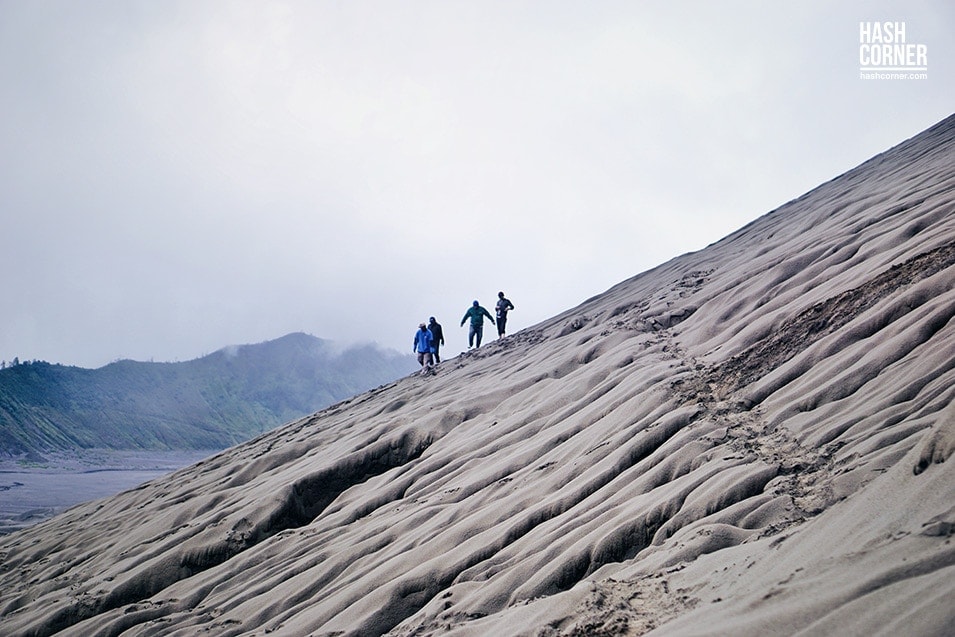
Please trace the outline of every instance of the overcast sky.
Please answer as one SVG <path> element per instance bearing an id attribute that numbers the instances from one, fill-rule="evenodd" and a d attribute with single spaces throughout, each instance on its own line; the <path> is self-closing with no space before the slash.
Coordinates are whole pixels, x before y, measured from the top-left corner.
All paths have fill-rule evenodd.
<path id="1" fill-rule="evenodd" d="M 0 0 L 0 357 L 98 367 L 116 359 L 186 361 L 228 345 L 259 342 L 300 330 L 341 343 L 372 341 L 410 353 L 415 326 L 432 314 L 445 325 L 448 355 L 466 349 L 466 329 L 457 325 L 472 299 L 492 308 L 500 289 L 513 300 L 512 330 L 531 326 L 674 256 L 701 248 L 951 114 L 955 100 L 955 5 L 949 0 L 892 2 L 446 1 L 172 1 Z M 928 46 L 928 80 L 862 80 L 859 71 L 860 21 L 905 21 L 906 42 Z"/>

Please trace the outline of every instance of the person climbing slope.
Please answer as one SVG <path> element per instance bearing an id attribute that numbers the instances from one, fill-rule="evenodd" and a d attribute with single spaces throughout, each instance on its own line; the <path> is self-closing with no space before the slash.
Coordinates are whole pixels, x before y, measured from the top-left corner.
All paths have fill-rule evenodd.
<path id="1" fill-rule="evenodd" d="M 442 327 L 432 315 L 429 320 L 428 328 L 432 335 L 432 340 L 434 360 L 435 365 L 440 364 L 440 346 L 445 344 Z"/>
<path id="2" fill-rule="evenodd" d="M 418 362 L 422 367 L 421 371 L 422 375 L 429 373 L 433 364 L 433 338 L 432 334 L 424 323 L 421 323 L 415 334 L 413 346 L 413 351 L 416 353 Z"/>
<path id="3" fill-rule="evenodd" d="M 498 293 L 498 300 L 496 304 L 497 327 L 499 338 L 503 337 L 505 334 L 505 327 L 507 319 L 507 312 L 514 309 L 514 306 L 510 300 L 505 297 L 503 291 Z"/>
<path id="4" fill-rule="evenodd" d="M 469 318 L 470 324 L 468 340 L 468 347 L 480 347 L 483 331 L 484 317 L 487 317 L 494 325 L 494 319 L 486 309 L 481 306 L 477 300 L 474 300 L 471 307 L 467 310 L 460 324 L 462 327 Z M 473 344 L 476 340 L 476 345 Z"/>

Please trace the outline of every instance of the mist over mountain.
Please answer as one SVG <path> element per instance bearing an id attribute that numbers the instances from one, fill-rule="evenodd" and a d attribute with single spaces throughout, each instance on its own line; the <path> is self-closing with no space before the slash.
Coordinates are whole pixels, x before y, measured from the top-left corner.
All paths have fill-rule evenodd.
<path id="1" fill-rule="evenodd" d="M 417 368 L 414 358 L 368 344 L 342 348 L 329 341 L 299 332 L 255 345 L 230 346 L 192 361 L 173 363 L 158 363 L 123 360 L 93 370 L 39 362 L 22 364 L 0 370 L 0 454 L 15 455 L 81 448 L 136 449 L 221 449 L 256 436 L 272 428 L 379 385 L 393 381 Z"/>
<path id="2" fill-rule="evenodd" d="M 547 321 L 443 363 L 437 376 L 411 375 L 315 413 L 134 490 L 74 508 L 51 520 L 0 539 L 0 633 L 7 635 L 170 635 L 475 636 L 580 637 L 588 635 L 899 635 L 929 637 L 952 634 L 955 617 L 955 311 L 955 121 L 953 117 L 782 206 L 711 246 L 635 276 Z"/>

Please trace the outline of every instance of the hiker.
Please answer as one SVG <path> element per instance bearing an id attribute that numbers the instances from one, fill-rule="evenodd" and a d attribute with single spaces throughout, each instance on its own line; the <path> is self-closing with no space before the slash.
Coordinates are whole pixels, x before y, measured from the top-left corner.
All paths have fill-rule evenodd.
<path id="1" fill-rule="evenodd" d="M 476 347 L 480 347 L 483 331 L 483 325 L 485 315 L 494 325 L 494 319 L 485 308 L 482 307 L 477 300 L 474 300 L 471 307 L 466 312 L 460 324 L 462 326 L 470 317 L 470 324 L 468 340 L 469 350 L 476 339 Z"/>
<path id="2" fill-rule="evenodd" d="M 413 347 L 413 351 L 417 354 L 417 359 L 422 368 L 421 374 L 428 374 L 433 363 L 433 339 L 432 334 L 424 323 L 420 323 L 418 331 L 415 334 Z"/>
<path id="3" fill-rule="evenodd" d="M 436 365 L 440 363 L 440 356 L 439 354 L 440 346 L 445 344 L 443 334 L 442 326 L 436 321 L 435 317 L 431 316 L 429 320 L 428 329 L 432 335 L 432 344 L 433 348 L 434 362 Z"/>
<path id="4" fill-rule="evenodd" d="M 503 291 L 498 293 L 498 300 L 496 306 L 497 327 L 499 338 L 503 337 L 505 334 L 505 326 L 507 318 L 507 312 L 514 309 L 514 305 L 504 295 Z"/>

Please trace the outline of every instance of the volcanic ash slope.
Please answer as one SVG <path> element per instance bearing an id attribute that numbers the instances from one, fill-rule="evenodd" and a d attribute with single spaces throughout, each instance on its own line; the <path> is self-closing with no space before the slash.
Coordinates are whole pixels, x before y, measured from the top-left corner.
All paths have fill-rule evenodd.
<path id="1" fill-rule="evenodd" d="M 84 635 L 476 635 L 951 634 L 955 625 L 955 404 L 955 121 L 953 117 L 710 246 L 644 273 L 543 324 L 444 363 L 439 376 L 409 378 L 365 394 L 130 492 L 87 505 L 0 541 L 0 633 Z"/>

